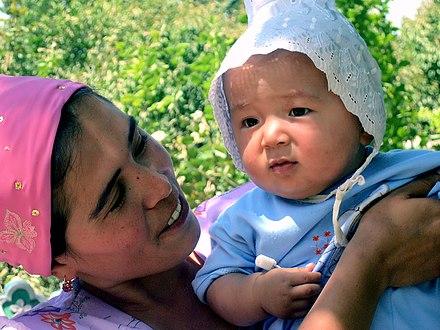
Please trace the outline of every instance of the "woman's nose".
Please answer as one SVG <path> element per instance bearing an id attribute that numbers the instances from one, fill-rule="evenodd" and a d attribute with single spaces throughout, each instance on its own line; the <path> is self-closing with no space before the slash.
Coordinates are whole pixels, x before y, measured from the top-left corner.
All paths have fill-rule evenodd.
<path id="1" fill-rule="evenodd" d="M 139 171 L 137 178 L 139 185 L 140 183 L 139 191 L 141 192 L 143 201 L 143 205 L 145 209 L 152 209 L 162 200 L 166 198 L 171 194 L 172 190 L 172 186 L 167 176 L 159 171 L 155 169 L 148 168 L 144 168 Z"/>
<path id="2" fill-rule="evenodd" d="M 273 148 L 284 145 L 288 144 L 289 140 L 289 135 L 285 131 L 285 127 L 282 121 L 277 119 L 273 119 L 268 121 L 264 124 L 263 129 L 262 146 L 265 148 Z"/>

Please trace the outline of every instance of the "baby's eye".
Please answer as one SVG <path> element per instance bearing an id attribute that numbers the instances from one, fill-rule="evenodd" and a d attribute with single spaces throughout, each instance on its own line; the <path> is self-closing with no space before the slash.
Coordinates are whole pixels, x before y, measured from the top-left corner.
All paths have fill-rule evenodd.
<path id="1" fill-rule="evenodd" d="M 309 113 L 310 111 L 310 109 L 306 108 L 294 108 L 290 110 L 289 115 L 289 116 L 300 117 L 305 115 Z"/>
<path id="2" fill-rule="evenodd" d="M 245 127 L 249 128 L 254 126 L 258 124 L 259 121 L 257 119 L 253 118 L 247 118 L 242 121 L 242 125 Z"/>

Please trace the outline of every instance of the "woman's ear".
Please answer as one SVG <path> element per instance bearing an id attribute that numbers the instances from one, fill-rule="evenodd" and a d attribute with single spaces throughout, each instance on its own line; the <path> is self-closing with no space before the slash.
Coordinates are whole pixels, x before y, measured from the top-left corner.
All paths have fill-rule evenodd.
<path id="1" fill-rule="evenodd" d="M 66 253 L 54 258 L 51 271 L 54 276 L 61 280 L 67 279 L 71 279 L 76 277 L 76 267 L 74 267 L 75 263 L 74 259 Z"/>
<path id="2" fill-rule="evenodd" d="M 372 136 L 368 133 L 362 128 L 362 130 L 360 136 L 360 143 L 365 146 L 369 145 L 372 141 L 373 140 L 373 136 Z"/>

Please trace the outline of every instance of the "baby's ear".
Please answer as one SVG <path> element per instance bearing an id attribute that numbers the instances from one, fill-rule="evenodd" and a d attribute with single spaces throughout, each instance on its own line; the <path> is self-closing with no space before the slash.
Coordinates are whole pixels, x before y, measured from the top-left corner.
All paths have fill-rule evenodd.
<path id="1" fill-rule="evenodd" d="M 368 145 L 372 142 L 373 138 L 369 133 L 365 132 L 365 131 L 362 127 L 362 130 L 360 136 L 360 143 L 365 146 Z"/>
<path id="2" fill-rule="evenodd" d="M 76 268 L 72 266 L 75 265 L 75 262 L 72 257 L 71 257 L 66 253 L 63 254 L 55 258 L 52 263 L 52 270 L 51 268 L 52 275 L 56 276 L 58 279 L 63 280 L 67 278 L 67 279 L 71 279 L 76 277 Z"/>

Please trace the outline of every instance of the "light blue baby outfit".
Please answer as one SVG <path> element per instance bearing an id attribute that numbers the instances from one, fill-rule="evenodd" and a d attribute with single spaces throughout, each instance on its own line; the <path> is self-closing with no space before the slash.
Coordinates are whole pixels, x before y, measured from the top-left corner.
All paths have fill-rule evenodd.
<path id="1" fill-rule="evenodd" d="M 317 263 L 333 237 L 332 212 L 334 197 L 317 204 L 296 200 L 285 199 L 256 188 L 245 194 L 234 204 L 223 212 L 210 229 L 212 240 L 212 252 L 192 283 L 199 298 L 206 303 L 205 292 L 213 281 L 224 274 L 236 272 L 249 274 L 262 270 L 254 265 L 256 256 L 263 254 L 276 260 L 281 267 L 300 267 L 312 262 Z M 440 329 L 440 278 L 417 286 L 386 290 L 379 303 L 371 329 Z M 352 210 L 383 183 L 393 190 L 412 180 L 416 176 L 440 166 L 440 152 L 421 150 L 396 150 L 386 153 L 379 153 L 362 174 L 365 178 L 365 185 L 355 185 L 344 198 L 339 214 Z M 264 322 L 264 329 L 290 329 L 299 327 L 301 320 L 284 320 L 271 317 Z M 429 197 L 440 199 L 440 181 L 431 191 Z M 344 179 L 324 193 L 330 192 L 346 180 Z"/>

